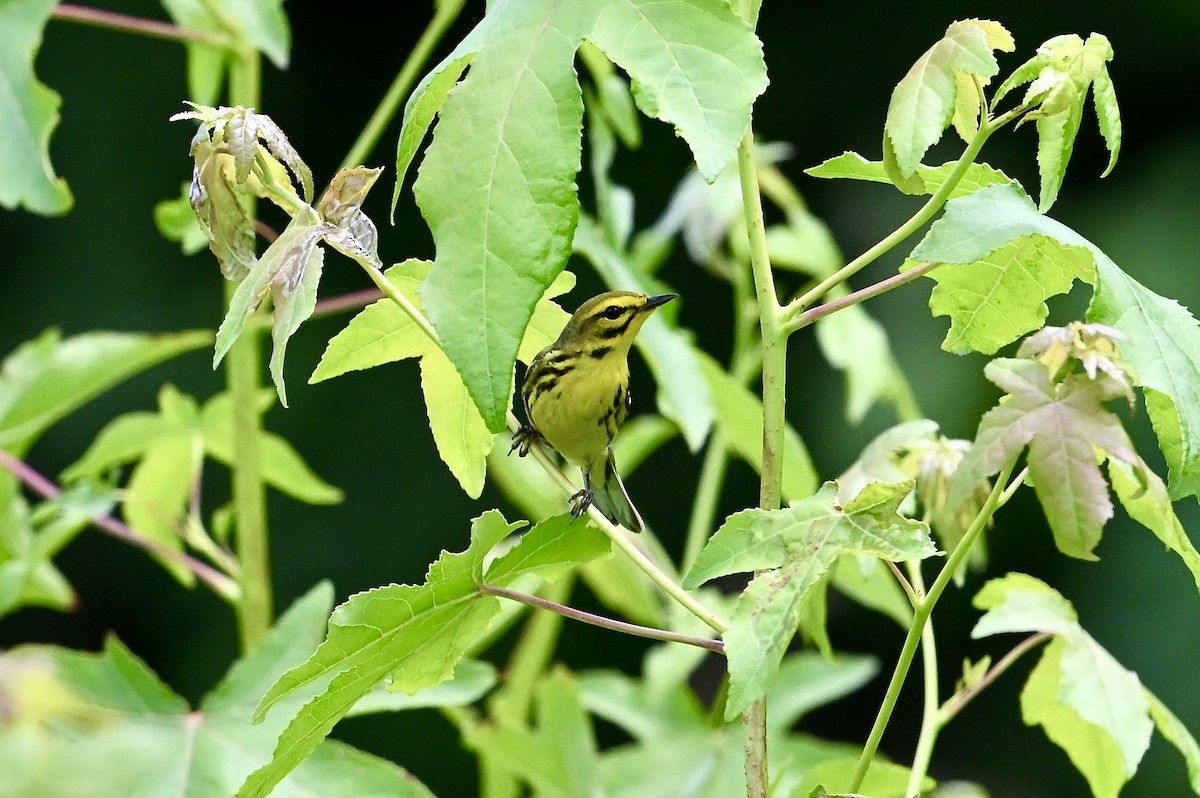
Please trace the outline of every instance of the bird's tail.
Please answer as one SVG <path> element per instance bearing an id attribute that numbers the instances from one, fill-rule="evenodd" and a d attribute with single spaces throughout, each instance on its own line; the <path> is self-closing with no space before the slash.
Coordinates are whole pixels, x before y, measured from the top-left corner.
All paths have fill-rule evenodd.
<path id="1" fill-rule="evenodd" d="M 591 491 L 593 504 L 612 522 L 621 525 L 635 533 L 643 530 L 644 524 L 637 510 L 633 507 L 616 467 L 613 453 L 610 446 L 602 463 L 597 463 L 590 469 L 585 469 L 585 487 Z"/>

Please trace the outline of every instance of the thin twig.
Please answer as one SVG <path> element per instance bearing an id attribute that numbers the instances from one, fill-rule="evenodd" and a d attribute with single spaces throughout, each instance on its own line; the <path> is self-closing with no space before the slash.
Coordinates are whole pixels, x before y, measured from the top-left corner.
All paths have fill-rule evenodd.
<path id="1" fill-rule="evenodd" d="M 924 275 L 941 264 L 934 262 L 924 262 L 912 268 L 842 297 L 805 311 L 795 316 L 785 325 L 785 329 L 789 334 L 810 324 L 825 316 L 884 293 L 902 285 L 909 283 Z"/>
<path id="2" fill-rule="evenodd" d="M 720 653 L 724 652 L 723 642 L 715 639 L 701 638 L 616 620 L 584 611 L 530 594 L 495 586 L 481 584 L 479 588 L 482 592 L 506 598 L 554 612 L 563 616 L 599 627 L 640 637 L 668 642 L 676 642 L 707 649 Z"/>
<path id="3" fill-rule="evenodd" d="M 236 600 L 240 592 L 235 581 L 209 565 L 178 550 L 169 547 L 157 541 L 146 538 L 111 516 L 101 516 L 90 519 L 91 524 L 115 537 L 147 552 L 178 562 L 207 584 L 219 595 L 228 600 Z M 62 492 L 62 488 L 23 461 L 0 449 L 0 465 L 19 479 L 34 492 L 47 499 L 56 499 Z"/>
<path id="4" fill-rule="evenodd" d="M 967 690 L 952 697 L 943 705 L 938 714 L 938 726 L 944 727 L 977 695 L 1001 675 L 1024 654 L 1037 645 L 1053 636 L 1047 632 L 1040 632 L 1030 636 L 1017 645 L 987 671 L 980 681 Z"/>
<path id="5" fill-rule="evenodd" d="M 200 43 L 232 50 L 231 42 L 226 36 L 206 31 L 184 28 L 171 24 L 123 14 L 68 4 L 58 4 L 51 12 L 52 18 L 85 24 L 110 30 L 141 35 L 162 40 Z"/>

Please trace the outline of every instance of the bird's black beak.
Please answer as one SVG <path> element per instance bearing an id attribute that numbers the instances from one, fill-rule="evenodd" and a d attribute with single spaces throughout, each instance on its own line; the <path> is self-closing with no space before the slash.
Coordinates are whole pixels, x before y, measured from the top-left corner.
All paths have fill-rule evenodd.
<path id="1" fill-rule="evenodd" d="M 645 304 L 642 309 L 646 311 L 652 310 L 660 306 L 669 302 L 677 297 L 677 294 L 667 293 L 648 297 Z"/>

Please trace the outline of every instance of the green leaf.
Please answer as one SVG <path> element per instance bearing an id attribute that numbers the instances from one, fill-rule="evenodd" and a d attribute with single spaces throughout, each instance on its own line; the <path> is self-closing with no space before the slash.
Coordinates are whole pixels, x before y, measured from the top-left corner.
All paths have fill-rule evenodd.
<path id="1" fill-rule="evenodd" d="M 76 599 L 75 593 L 66 579 L 52 563 L 52 559 L 93 520 L 109 514 L 115 504 L 110 492 L 86 485 L 68 487 L 54 499 L 41 502 L 32 513 L 23 499 L 13 491 L 0 516 L 0 617 L 24 606 L 41 606 L 61 610 L 71 609 Z"/>
<path id="2" fill-rule="evenodd" d="M 64 340 L 58 330 L 50 330 L 22 345 L 6 358 L 0 371 L 0 446 L 15 456 L 21 456 L 46 429 L 79 407 L 118 383 L 151 366 L 212 342 L 211 332 L 202 331 L 156 334 L 97 332 L 81 334 Z"/>
<path id="3" fill-rule="evenodd" d="M 757 471 L 761 471 L 762 451 L 762 411 L 761 400 L 731 377 L 708 355 L 697 350 L 697 356 L 712 393 L 719 427 L 728 439 L 732 448 Z M 782 493 L 786 500 L 795 501 L 812 495 L 818 486 L 815 468 L 801 439 L 789 425 L 784 432 Z"/>
<path id="4" fill-rule="evenodd" d="M 814 177 L 832 179 L 842 178 L 882 183 L 892 183 L 882 162 L 873 162 L 854 152 L 846 152 L 840 155 L 829 159 L 818 165 L 804 170 L 806 174 Z M 1003 173 L 984 163 L 972 163 L 949 195 L 950 200 L 971 194 L 987 186 L 995 184 L 1015 184 L 1014 180 Z M 922 184 L 922 194 L 934 194 L 958 164 L 950 162 L 937 167 L 919 166 L 915 174 Z"/>
<path id="5" fill-rule="evenodd" d="M 1054 384 L 1045 366 L 1036 360 L 998 359 L 985 366 L 985 376 L 1010 394 L 981 419 L 975 442 L 953 475 L 947 507 L 956 508 L 973 492 L 980 481 L 998 472 L 1027 446 L 1029 474 L 1061 552 L 1082 559 L 1095 559 L 1093 552 L 1101 537 L 1103 524 L 1114 514 L 1107 487 L 1097 461 L 1097 451 L 1135 466 L 1141 462 L 1120 422 L 1102 403 L 1124 393 L 1123 388 L 1105 374 L 1092 381 L 1086 374 L 1073 374 Z"/>
<path id="6" fill-rule="evenodd" d="M 566 263 L 579 208 L 574 178 L 579 169 L 582 103 L 572 61 L 585 38 L 632 76 L 634 97 L 642 111 L 672 123 L 692 147 L 701 170 L 711 178 L 730 160 L 747 127 L 752 101 L 766 86 L 760 45 L 747 24 L 721 0 L 688 0 L 667 4 L 638 0 L 563 3 L 544 1 L 493 3 L 483 21 L 422 85 L 421 98 L 410 103 L 397 171 L 405 171 L 413 143 L 436 110 L 440 119 L 413 190 L 430 227 L 437 247 L 437 265 L 422 290 L 426 310 L 490 430 L 501 430 L 510 401 L 516 352 L 535 303 Z M 471 69 L 451 93 L 445 76 L 461 71 L 468 56 Z"/>
<path id="7" fill-rule="evenodd" d="M 941 347 L 946 351 L 960 353 L 973 351 L 991 354 L 1017 338 L 1042 326 L 1048 314 L 1045 299 L 1069 292 L 1076 278 L 1087 283 L 1096 282 L 1093 255 L 1085 248 L 1061 244 L 1053 239 L 1035 234 L 1021 237 L 970 264 L 945 264 L 927 274 L 937 283 L 930 297 L 930 308 L 934 316 L 949 316 L 952 324 Z"/>
<path id="8" fill-rule="evenodd" d="M 900 503 L 911 490 L 913 482 L 868 485 L 852 502 L 838 502 L 836 483 L 829 482 L 815 495 L 777 511 L 747 510 L 729 517 L 704 548 L 682 583 L 689 590 L 713 578 L 737 572 L 757 573 L 737 602 L 730 629 L 724 636 L 730 673 L 730 687 L 725 714 L 727 721 L 736 717 L 770 688 L 785 650 L 796 630 L 800 603 L 842 553 L 855 552 L 897 561 L 923 558 L 937 553 L 925 525 L 896 514 Z"/>
<path id="9" fill-rule="evenodd" d="M 971 196 L 947 204 L 947 213 L 912 253 L 911 258 L 942 263 L 972 263 L 1024 235 L 1039 234 L 1058 241 L 1061 245 L 1087 247 L 1095 259 L 1097 287 L 1088 311 L 1088 321 L 1114 327 L 1127 337 L 1121 347 L 1122 357 L 1146 395 L 1148 411 L 1170 470 L 1169 486 L 1173 500 L 1200 493 L 1200 404 L 1190 398 L 1200 394 L 1200 328 L 1189 311 L 1174 301 L 1159 296 L 1131 278 L 1093 244 L 1064 225 L 1037 212 L 1032 203 L 1015 187 L 991 186 Z"/>
<path id="10" fill-rule="evenodd" d="M 1200 552 L 1195 547 L 1175 512 L 1166 487 L 1160 478 L 1143 463 L 1137 469 L 1118 460 L 1110 460 L 1108 464 L 1109 478 L 1113 488 L 1130 517 L 1154 533 L 1168 549 L 1178 554 L 1190 571 L 1197 586 L 1200 591 Z"/>
<path id="11" fill-rule="evenodd" d="M 1046 632 L 1055 635 L 1022 693 L 1022 711 L 1026 724 L 1040 723 L 1054 742 L 1063 747 L 1092 786 L 1095 795 L 1115 795 L 1120 786 L 1133 775 L 1149 743 L 1152 727 L 1147 700 L 1137 676 L 1124 668 L 1079 626 L 1072 604 L 1042 581 L 1020 573 L 990 581 L 976 597 L 975 606 L 988 610 L 971 633 L 974 639 L 1002 632 Z"/>
<path id="12" fill-rule="evenodd" d="M 183 551 L 183 526 L 189 500 L 194 490 L 203 451 L 200 436 L 195 434 L 164 437 L 148 444 L 124 491 L 123 514 L 130 527 L 144 537 L 170 550 Z M 195 575 L 181 563 L 171 558 L 154 554 L 155 559 L 185 586 L 194 585 Z"/>
<path id="13" fill-rule="evenodd" d="M 831 660 L 815 652 L 802 652 L 785 658 L 781 664 L 775 685 L 768 695 L 768 730 L 782 732 L 795 725 L 810 711 L 832 703 L 866 686 L 879 672 L 879 662 L 872 656 L 845 654 Z"/>
<path id="14" fill-rule="evenodd" d="M 330 619 L 328 637 L 307 662 L 286 672 L 265 694 L 254 716 L 259 722 L 284 698 L 311 685 L 328 685 L 293 717 L 281 735 L 272 762 L 253 773 L 238 791 L 238 798 L 265 797 L 278 782 L 308 756 L 358 700 L 372 691 L 390 675 L 393 687 L 412 693 L 449 679 L 469 643 L 486 628 L 499 608 L 497 598 L 480 594 L 477 587 L 482 578 L 484 557 L 494 545 L 522 524 L 509 524 L 497 511 L 490 511 L 474 520 L 469 549 L 457 554 L 445 552 L 430 567 L 423 585 L 392 585 L 357 594 L 336 609 Z"/>
<path id="15" fill-rule="evenodd" d="M 1191 787 L 1196 794 L 1200 794 L 1200 745 L 1180 720 L 1156 697 L 1147 690 L 1146 697 L 1149 703 L 1150 716 L 1161 734 L 1179 750 L 1186 763 Z"/>
<path id="16" fill-rule="evenodd" d="M 1173 300 L 1162 297 L 1134 280 L 1105 257 L 1097 257 L 1099 284 L 1087 313 L 1088 320 L 1105 324 L 1120 330 L 1128 339 L 1121 343 L 1121 356 L 1131 369 L 1135 384 L 1143 388 L 1147 409 L 1169 468 L 1169 490 L 1173 500 L 1200 493 L 1200 403 L 1194 399 L 1200 392 L 1200 329 L 1190 311 Z"/>
<path id="17" fill-rule="evenodd" d="M 1081 122 L 1089 87 L 1094 85 L 1094 97 L 1102 135 L 1110 152 L 1110 160 L 1104 174 L 1108 174 L 1115 164 L 1121 143 L 1121 122 L 1115 96 L 1106 65 L 1114 55 L 1106 36 L 1094 33 L 1085 41 L 1075 34 L 1054 37 L 1038 48 L 1036 55 L 1016 70 L 999 88 L 993 101 L 993 106 L 1014 87 L 1030 83 L 1022 104 L 1033 107 L 1023 119 L 1035 119 L 1039 136 L 1038 159 L 1041 182 L 1040 210 L 1044 212 L 1049 209 L 1057 197 Z"/>
<path id="18" fill-rule="evenodd" d="M 439 454 L 468 494 L 478 498 L 484 484 L 487 456 L 493 446 L 494 436 L 486 427 L 454 366 L 418 324 L 394 301 L 384 298 L 367 307 L 330 341 L 309 382 L 318 382 L 354 370 L 360 370 L 411 357 L 421 358 L 422 385 L 431 428 Z M 550 299 L 571 288 L 574 276 L 564 271 L 539 301 L 518 353 L 526 362 L 557 337 L 569 316 Z M 419 311 L 421 307 L 420 286 L 430 272 L 431 263 L 413 259 L 392 267 L 384 275 Z"/>
<path id="19" fill-rule="evenodd" d="M 154 218 L 155 224 L 161 235 L 168 240 L 179 244 L 184 254 L 192 255 L 206 248 L 208 244 L 207 236 L 200 227 L 189 197 L 191 184 L 184 182 L 181 195 L 173 199 L 160 201 L 154 206 Z"/>
<path id="20" fill-rule="evenodd" d="M 951 23 L 943 37 L 921 56 L 893 91 L 885 124 L 885 134 L 894 154 L 901 178 L 907 178 L 915 173 L 926 151 L 940 139 L 942 133 L 951 123 L 955 108 L 958 84 L 955 75 L 960 74 L 986 79 L 998 74 L 999 68 L 993 50 L 1011 51 L 1014 47 L 1011 37 L 997 23 L 972 19 Z"/>
<path id="21" fill-rule="evenodd" d="M 351 717 L 374 713 L 424 708 L 437 708 L 467 706 L 484 697 L 497 683 L 499 678 L 495 667 L 484 661 L 463 659 L 456 665 L 454 678 L 412 695 L 399 691 L 387 689 L 386 684 L 376 689 L 358 701 L 346 716 Z"/>
<path id="22" fill-rule="evenodd" d="M 833 367 L 844 372 L 846 384 L 846 418 L 852 425 L 861 423 L 870 409 L 878 402 L 890 400 L 899 408 L 911 399 L 911 389 L 891 350 L 886 329 L 869 315 L 861 305 L 852 305 L 818 320 L 815 326 L 817 340 L 823 354 Z"/>
<path id="23" fill-rule="evenodd" d="M 1076 710 L 1061 703 L 1060 694 L 1063 677 L 1061 662 L 1066 644 L 1059 639 L 1049 645 L 1028 679 L 1021 695 L 1022 718 L 1027 725 L 1040 725 L 1049 739 L 1065 751 L 1078 771 L 1083 775 L 1096 798 L 1116 798 L 1120 789 L 1128 779 L 1124 771 L 1121 752 L 1112 737 L 1102 729 L 1082 718 Z"/>
<path id="24" fill-rule="evenodd" d="M 120 643 L 110 638 L 101 654 L 84 653 L 47 646 L 25 646 L 0 659 L 5 668 L 18 667 L 37 680 L 23 682 L 45 695 L 51 689 L 61 698 L 54 715 L 24 729 L 10 724 L 0 730 L 0 795 L 93 796 L 134 795 L 159 798 L 184 794 L 198 798 L 228 798 L 251 770 L 266 761 L 284 720 L 253 726 L 249 718 L 259 696 L 281 672 L 310 653 L 318 643 L 333 594 L 327 584 L 310 591 L 283 616 L 261 645 L 234 665 L 216 689 L 193 710 Z M 433 798 L 409 773 L 380 759 L 333 741 L 325 743 L 283 783 L 279 794 L 301 794 L 315 798 L 368 795 L 391 798 Z M 28 744 L 33 742 L 38 753 L 36 759 L 55 766 L 31 765 Z"/>
<path id="25" fill-rule="evenodd" d="M 226 35 L 263 53 L 280 69 L 287 68 L 291 43 L 287 17 L 282 8 L 282 0 L 263 2 L 252 0 L 222 0 L 215 2 L 200 0 L 163 0 L 163 5 L 175 22 L 184 28 Z M 196 103 L 209 104 L 216 101 L 235 54 L 232 49 L 187 41 L 189 97 Z"/>
<path id="26" fill-rule="evenodd" d="M 324 263 L 324 251 L 317 246 L 308 251 L 307 261 L 286 266 L 272 281 L 273 313 L 274 321 L 272 331 L 273 349 L 269 364 L 269 370 L 282 405 L 287 408 L 286 390 L 283 375 L 284 358 L 288 340 L 311 315 L 315 308 L 317 291 Z M 288 273 L 290 268 L 300 268 L 300 274 Z M 264 254 L 263 261 L 267 260 L 269 252 Z"/>
<path id="27" fill-rule="evenodd" d="M 485 580 L 489 585 L 506 586 L 526 573 L 536 573 L 550 581 L 555 581 L 568 571 L 611 553 L 611 540 L 596 527 L 582 522 L 566 512 L 538 523 L 522 536 L 521 542 L 487 568 Z"/>
<path id="28" fill-rule="evenodd" d="M 537 710 L 536 725 L 532 730 L 505 723 L 478 724 L 467 735 L 467 745 L 478 752 L 489 770 L 496 769 L 516 775 L 539 795 L 582 796 L 595 793 L 597 754 L 596 745 L 589 718 L 580 701 L 578 683 L 564 670 L 558 667 L 541 680 L 537 687 Z"/>
<path id="29" fill-rule="evenodd" d="M 65 180 L 56 176 L 49 158 L 49 139 L 59 120 L 60 96 L 37 80 L 33 72 L 33 59 L 41 44 L 42 31 L 56 3 L 51 0 L 9 0 L 0 6 L 0 81 L 6 86 L 0 101 L 0 160 L 0 205 L 11 210 L 23 206 L 32 212 L 44 215 L 64 214 L 72 208 L 73 198 Z"/>
<path id="30" fill-rule="evenodd" d="M 703 443 L 713 423 L 713 400 L 692 340 L 691 332 L 668 323 L 672 310 L 665 313 L 660 310 L 647 321 L 635 342 L 638 350 L 645 358 L 655 378 L 659 411 L 678 425 L 691 450 L 696 451 Z M 625 256 L 617 252 L 605 238 L 597 222 L 585 217 L 576 232 L 574 245 L 597 269 L 611 287 L 620 287 L 649 294 L 662 293 L 659 286 L 633 270 Z"/>

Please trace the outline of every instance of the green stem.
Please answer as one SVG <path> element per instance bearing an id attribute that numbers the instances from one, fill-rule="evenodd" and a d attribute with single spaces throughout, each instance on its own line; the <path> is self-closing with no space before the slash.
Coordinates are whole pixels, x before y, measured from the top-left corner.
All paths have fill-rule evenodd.
<path id="1" fill-rule="evenodd" d="M 598 509 L 593 506 L 588 508 L 588 516 L 633 563 L 669 596 L 719 634 L 723 634 L 730 625 L 698 601 L 661 568 L 631 540 L 629 536 L 600 513 Z M 530 447 L 530 452 L 567 495 L 572 495 L 577 489 L 541 446 Z M 514 433 L 521 425 L 510 410 L 508 417 L 508 426 Z"/>
<path id="2" fill-rule="evenodd" d="M 884 698 L 846 791 L 854 793 L 860 788 L 876 752 L 883 733 L 889 721 L 927 622 L 934 607 L 959 566 L 968 554 L 997 508 L 1001 497 L 1015 464 L 1011 461 L 999 475 L 986 501 L 959 543 L 947 558 L 927 595 L 917 607 Z"/>
<path id="3" fill-rule="evenodd" d="M 269 631 L 273 617 L 273 603 L 265 491 L 259 442 L 262 432 L 257 396 L 260 385 L 261 357 L 258 335 L 243 335 L 234 343 L 225 359 L 226 380 L 232 400 L 234 457 L 232 494 L 237 528 L 236 536 L 237 554 L 241 569 L 241 598 L 237 610 L 241 647 L 244 652 L 252 649 Z M 230 95 L 232 103 L 248 107 L 257 107 L 260 98 L 261 64 L 258 53 L 248 48 L 239 48 L 230 70 Z M 226 286 L 226 305 L 230 301 L 237 286 L 230 281 Z M 248 216 L 255 217 L 252 201 L 248 208 Z"/>
<path id="4" fill-rule="evenodd" d="M 412 49 L 391 85 L 342 162 L 343 168 L 356 166 L 362 164 L 377 144 L 383 133 L 394 117 L 402 101 L 408 94 L 419 72 L 446 31 L 457 17 L 463 2 L 440 2 L 435 4 L 435 14 Z"/>
<path id="5" fill-rule="evenodd" d="M 794 320 L 831 289 L 847 280 L 916 232 L 935 216 L 947 201 L 991 134 L 1009 119 L 1010 113 L 996 120 L 984 120 L 976 135 L 968 145 L 947 177 L 924 205 L 908 220 L 890 234 L 814 287 L 790 303 L 783 311 L 784 324 L 791 330 L 798 329 Z"/>
<path id="6" fill-rule="evenodd" d="M 787 335 L 782 326 L 782 315 L 774 282 L 766 243 L 765 226 L 758 180 L 752 126 L 748 128 L 738 150 L 738 165 L 744 217 L 748 238 L 751 268 L 760 317 L 762 360 L 763 435 L 759 506 L 769 511 L 781 506 L 782 452 L 786 421 L 785 414 L 786 360 Z M 766 730 L 766 699 L 760 697 L 743 714 L 742 720 L 745 727 L 744 763 L 748 798 L 767 798 L 769 787 Z"/>
<path id="7" fill-rule="evenodd" d="M 1039 644 L 1053 637 L 1052 633 L 1040 632 L 1032 635 L 1019 643 L 986 672 L 988 673 L 969 689 L 954 696 L 939 710 L 937 721 L 940 728 L 945 726 L 975 697 L 993 682 L 1026 653 Z"/>
<path id="8" fill-rule="evenodd" d="M 692 636 L 616 620 L 574 608 L 559 602 L 537 596 L 503 588 L 486 585 L 480 585 L 482 592 L 521 602 L 531 606 L 547 610 L 555 614 L 595 626 L 634 636 L 666 642 L 676 642 L 703 648 L 720 653 L 725 650 L 722 641 Z"/>
<path id="9" fill-rule="evenodd" d="M 907 786 L 904 795 L 914 797 L 918 796 L 930 764 L 933 748 L 942 725 L 939 716 L 939 689 L 937 652 L 933 622 L 926 622 L 922 635 L 921 647 L 923 671 L 923 705 L 921 729 Z M 920 596 L 926 591 L 920 561 L 911 561 L 905 564 L 911 583 Z"/>
<path id="10" fill-rule="evenodd" d="M 862 302 L 913 281 L 924 275 L 941 264 L 934 262 L 924 262 L 917 266 L 889 277 L 874 284 L 793 316 L 785 323 L 784 328 L 788 335 L 824 317 L 848 307 Z"/>

